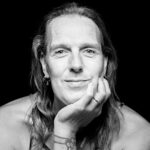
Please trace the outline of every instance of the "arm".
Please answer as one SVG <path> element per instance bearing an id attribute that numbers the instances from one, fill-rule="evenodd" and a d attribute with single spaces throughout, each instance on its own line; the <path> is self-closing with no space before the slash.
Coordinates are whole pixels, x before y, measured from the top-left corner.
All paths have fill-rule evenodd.
<path id="1" fill-rule="evenodd" d="M 56 135 L 53 135 L 53 143 L 54 141 L 53 146 L 54 146 L 53 149 L 56 150 L 54 149 L 59 150 L 57 149 L 66 150 L 76 150 L 76 141 L 74 137 L 67 138 Z"/>
<path id="2" fill-rule="evenodd" d="M 150 150 L 150 125 L 149 127 L 145 127 L 144 131 L 143 129 L 142 129 L 138 131 L 136 132 L 138 133 L 133 134 L 135 135 L 130 137 L 132 138 L 129 138 L 127 144 L 125 145 L 127 145 L 125 150 Z"/>
<path id="3" fill-rule="evenodd" d="M 18 145 L 17 133 L 21 133 L 20 132 L 16 132 L 16 129 L 13 122 L 11 121 L 13 117 L 12 116 L 8 108 L 7 110 L 6 107 L 0 107 L 0 150 L 16 150 L 16 148 Z"/>
<path id="4" fill-rule="evenodd" d="M 128 145 L 125 149 L 126 150 L 150 150 L 150 140 L 149 142 L 145 142 L 141 143 L 141 141 L 139 145 L 139 143 L 138 140 L 137 142 L 133 142 L 133 143 Z"/>
<path id="5" fill-rule="evenodd" d="M 0 150 L 13 150 L 13 149 L 8 143 L 10 142 L 7 141 L 6 143 L 3 139 L 2 141 L 0 137 Z"/>
<path id="6" fill-rule="evenodd" d="M 6 130 L 2 127 L 0 127 L 0 150 L 13 150 L 12 146 L 11 145 L 13 137 L 11 140 L 10 137 L 11 137 L 7 131 L 6 133 Z"/>
<path id="7" fill-rule="evenodd" d="M 76 139 L 75 139 L 77 131 L 81 127 L 87 126 L 94 118 L 101 114 L 101 109 L 103 104 L 110 94 L 108 83 L 104 78 L 99 78 L 99 80 L 96 80 L 90 83 L 88 87 L 86 92 L 83 97 L 74 103 L 66 106 L 59 111 L 55 118 L 54 123 L 54 134 L 53 139 L 49 140 L 50 141 L 54 141 L 49 145 L 53 145 L 53 150 L 76 150 Z M 94 100 L 93 101 L 93 97 L 98 100 L 98 102 Z"/>
<path id="8" fill-rule="evenodd" d="M 46 143 L 47 147 L 51 149 L 52 150 L 75 150 L 77 149 L 76 146 L 75 132 L 74 134 L 70 132 L 70 135 L 68 131 L 68 134 L 66 134 L 67 132 L 60 127 L 58 131 L 62 131 L 60 132 L 59 133 L 61 134 L 55 135 L 57 134 L 53 134 L 56 133 L 58 133 L 57 130 L 55 132 L 55 128 L 54 131 L 51 136 L 50 136 Z M 63 135 L 67 135 L 66 137 Z"/>

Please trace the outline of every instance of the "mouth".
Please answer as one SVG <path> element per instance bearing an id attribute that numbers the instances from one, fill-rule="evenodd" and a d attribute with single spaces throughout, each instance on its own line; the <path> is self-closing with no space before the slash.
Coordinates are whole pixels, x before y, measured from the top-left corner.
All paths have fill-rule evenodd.
<path id="1" fill-rule="evenodd" d="M 89 82 L 89 80 L 65 80 L 65 83 L 68 87 L 73 88 L 81 88 L 87 86 Z"/>

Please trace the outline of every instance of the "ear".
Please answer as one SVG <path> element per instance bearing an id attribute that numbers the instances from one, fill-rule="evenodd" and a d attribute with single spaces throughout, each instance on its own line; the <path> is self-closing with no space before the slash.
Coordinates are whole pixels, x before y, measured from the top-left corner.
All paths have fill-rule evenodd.
<path id="1" fill-rule="evenodd" d="M 106 75 L 108 62 L 108 58 L 106 57 L 104 57 L 104 66 L 102 76 L 104 77 Z"/>
<path id="2" fill-rule="evenodd" d="M 47 64 L 45 58 L 41 58 L 40 61 L 42 68 L 45 78 L 50 78 L 47 70 Z"/>
<path id="3" fill-rule="evenodd" d="M 41 44 L 42 38 L 40 35 L 37 35 L 34 39 L 32 45 L 32 49 L 34 54 L 37 59 L 38 57 L 38 48 Z"/>

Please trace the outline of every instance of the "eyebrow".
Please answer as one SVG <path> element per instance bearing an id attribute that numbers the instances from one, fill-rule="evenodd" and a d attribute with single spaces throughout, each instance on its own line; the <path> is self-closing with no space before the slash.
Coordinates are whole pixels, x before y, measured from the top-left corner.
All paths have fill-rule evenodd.
<path id="1" fill-rule="evenodd" d="M 101 47 L 100 44 L 94 43 L 83 43 L 85 44 L 80 44 L 82 45 L 78 48 L 81 49 L 90 48 L 99 49 L 99 51 Z M 50 50 L 52 51 L 59 48 L 62 48 L 70 50 L 71 48 L 69 44 L 55 44 L 50 46 Z"/>

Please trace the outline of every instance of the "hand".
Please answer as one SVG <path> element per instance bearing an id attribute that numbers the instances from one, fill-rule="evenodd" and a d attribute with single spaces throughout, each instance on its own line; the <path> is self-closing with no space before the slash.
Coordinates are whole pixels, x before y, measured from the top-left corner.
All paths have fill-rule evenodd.
<path id="1" fill-rule="evenodd" d="M 81 99 L 74 103 L 66 106 L 59 111 L 55 118 L 54 123 L 54 131 L 59 130 L 60 130 L 63 132 L 65 131 L 69 133 L 76 133 L 79 128 L 88 125 L 93 119 L 101 114 L 102 107 L 105 101 L 107 100 L 111 93 L 110 90 L 107 80 L 101 77 L 102 78 L 96 79 L 93 80 L 88 86 L 86 93 Z M 95 97 L 96 101 L 94 99 Z"/>

